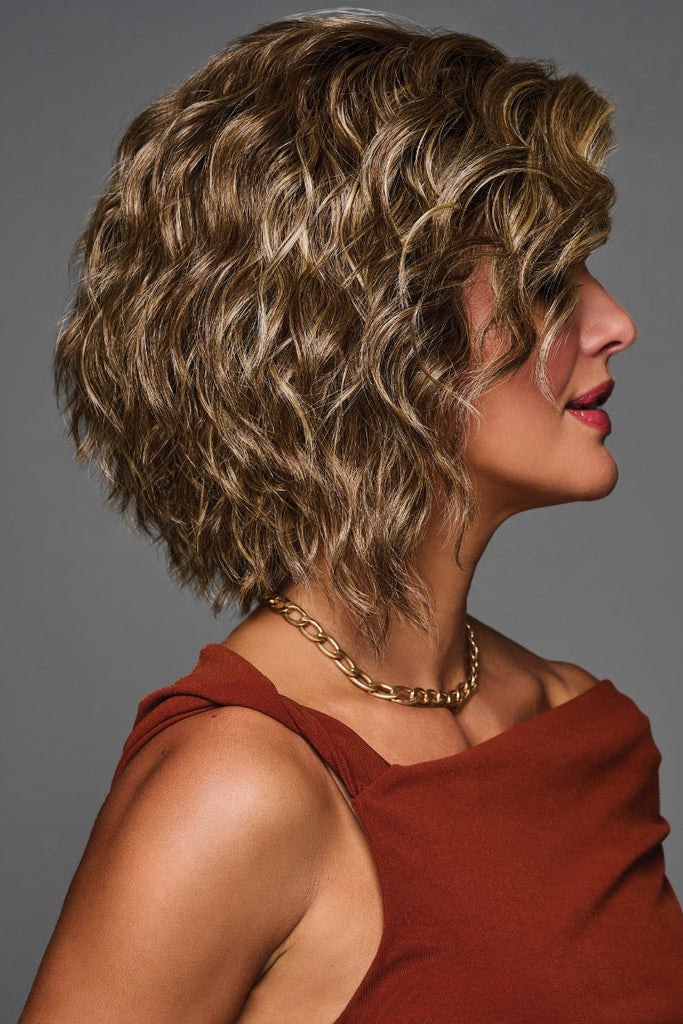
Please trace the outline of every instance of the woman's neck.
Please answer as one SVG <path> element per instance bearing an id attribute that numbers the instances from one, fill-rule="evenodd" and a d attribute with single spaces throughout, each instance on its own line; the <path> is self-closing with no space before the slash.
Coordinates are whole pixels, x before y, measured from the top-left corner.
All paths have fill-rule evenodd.
<path id="1" fill-rule="evenodd" d="M 425 633 L 412 623 L 396 616 L 391 621 L 384 656 L 378 660 L 370 642 L 360 635 L 352 619 L 338 602 L 327 600 L 323 588 L 314 584 L 282 586 L 282 594 L 298 605 L 332 637 L 355 664 L 373 679 L 396 685 L 442 690 L 452 689 L 467 676 L 468 656 L 465 625 L 467 617 L 467 598 L 477 564 L 495 528 L 476 521 L 465 536 L 460 554 L 461 566 L 456 565 L 452 543 L 436 516 L 416 554 L 416 566 L 432 597 L 433 607 L 433 628 Z M 298 637 L 290 626 L 292 643 L 300 648 L 305 639 Z"/>

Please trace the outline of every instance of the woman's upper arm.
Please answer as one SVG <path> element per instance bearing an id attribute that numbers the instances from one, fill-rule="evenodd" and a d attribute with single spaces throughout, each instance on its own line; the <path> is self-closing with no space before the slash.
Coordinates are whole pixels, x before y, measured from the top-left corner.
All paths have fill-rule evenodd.
<path id="1" fill-rule="evenodd" d="M 169 727 L 147 744 L 121 775 L 100 812 L 19 1024 L 122 1024 L 134 1020 L 138 1024 L 227 1024 L 237 1018 L 244 1000 L 270 958 L 306 912 L 313 896 L 323 854 L 327 790 L 314 766 L 316 758 L 301 739 L 259 713 L 238 707 L 206 712 Z"/>

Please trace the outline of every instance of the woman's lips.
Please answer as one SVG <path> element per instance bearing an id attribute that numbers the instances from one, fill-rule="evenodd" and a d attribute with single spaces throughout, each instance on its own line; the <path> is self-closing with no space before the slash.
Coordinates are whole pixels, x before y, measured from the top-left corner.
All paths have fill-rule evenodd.
<path id="1" fill-rule="evenodd" d="M 606 435 L 611 434 L 611 422 L 608 414 L 598 407 L 604 405 L 612 393 L 615 381 L 611 378 L 607 380 L 569 402 L 565 408 L 584 423 L 599 430 Z"/>
<path id="2" fill-rule="evenodd" d="M 586 424 L 595 428 L 607 435 L 611 434 L 611 422 L 608 414 L 603 409 L 585 408 L 577 408 L 567 407 L 567 411 L 579 419 Z"/>

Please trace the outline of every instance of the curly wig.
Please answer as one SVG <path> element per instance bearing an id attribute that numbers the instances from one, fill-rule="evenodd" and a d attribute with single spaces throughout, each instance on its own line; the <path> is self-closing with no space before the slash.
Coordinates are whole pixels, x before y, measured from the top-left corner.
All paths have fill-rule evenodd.
<path id="1" fill-rule="evenodd" d="M 499 48 L 473 35 L 430 29 L 373 13 L 296 16 L 265 25 L 236 40 L 182 85 L 141 112 L 123 135 L 106 189 L 92 211 L 77 248 L 79 278 L 56 345 L 55 385 L 79 459 L 94 459 L 107 487 L 107 499 L 137 527 L 164 546 L 171 574 L 209 600 L 217 614 L 233 598 L 243 615 L 266 593 L 314 579 L 336 596 L 380 654 L 394 612 L 428 630 L 431 598 L 415 567 L 414 554 L 436 505 L 452 532 L 456 561 L 477 501 L 462 457 L 478 396 L 536 354 L 536 380 L 548 400 L 546 357 L 576 308 L 577 290 L 569 271 L 607 239 L 615 189 L 602 170 L 613 144 L 612 103 L 575 73 L 560 77 L 554 62 L 510 59 Z M 464 314 L 464 287 L 482 257 L 490 262 L 494 309 L 475 338 Z M 503 329 L 508 349 L 494 360 L 483 360 L 483 339 L 490 328 Z"/>

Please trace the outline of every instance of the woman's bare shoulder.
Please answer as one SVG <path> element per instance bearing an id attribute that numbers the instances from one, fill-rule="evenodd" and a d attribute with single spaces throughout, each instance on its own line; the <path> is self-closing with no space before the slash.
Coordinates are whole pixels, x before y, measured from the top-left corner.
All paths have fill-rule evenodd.
<path id="1" fill-rule="evenodd" d="M 334 785 L 316 756 L 299 737 L 266 716 L 246 708 L 218 708 L 175 723 L 147 742 L 119 776 L 99 813 L 21 1022 L 28 1024 L 48 1018 L 56 1023 L 89 1019 L 106 1021 L 235 1020 L 248 991 L 264 972 L 312 905 L 324 868 L 332 833 Z"/>
<path id="2" fill-rule="evenodd" d="M 468 616 L 472 624 L 480 646 L 486 650 L 495 670 L 499 671 L 528 673 L 539 678 L 550 697 L 552 703 L 560 703 L 589 689 L 600 681 L 598 677 L 577 664 L 561 660 L 554 660 L 538 654 L 480 620 Z"/>
<path id="3" fill-rule="evenodd" d="M 328 790 L 328 776 L 319 758 L 303 738 L 269 716 L 250 708 L 229 706 L 213 708 L 188 717 L 168 726 L 146 743 L 126 767 L 112 789 L 112 797 L 124 800 L 135 797 L 141 785 L 162 785 L 171 790 L 198 787 L 206 797 L 226 798 L 233 808 L 238 794 L 263 797 L 268 804 L 274 797 L 278 807 L 285 811 L 299 807 L 302 796 L 313 802 L 320 800 Z"/>

